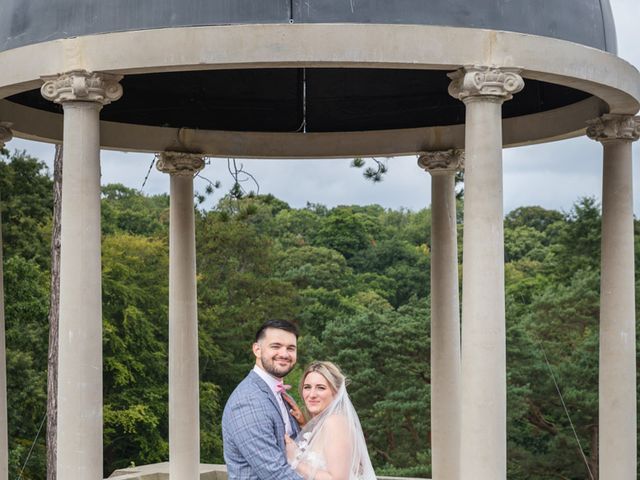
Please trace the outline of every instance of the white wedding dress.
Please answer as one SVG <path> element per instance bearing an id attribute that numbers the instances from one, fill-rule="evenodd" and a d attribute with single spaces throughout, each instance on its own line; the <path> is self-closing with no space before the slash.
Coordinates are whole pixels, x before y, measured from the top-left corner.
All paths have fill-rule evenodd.
<path id="1" fill-rule="evenodd" d="M 296 440 L 298 451 L 293 467 L 303 462 L 307 463 L 310 468 L 311 473 L 305 476 L 305 480 L 314 480 L 318 471 L 324 471 L 331 472 L 335 480 L 377 480 L 370 460 L 360 422 L 343 384 L 337 393 L 335 398 L 325 410 L 309 421 L 298 435 Z"/>

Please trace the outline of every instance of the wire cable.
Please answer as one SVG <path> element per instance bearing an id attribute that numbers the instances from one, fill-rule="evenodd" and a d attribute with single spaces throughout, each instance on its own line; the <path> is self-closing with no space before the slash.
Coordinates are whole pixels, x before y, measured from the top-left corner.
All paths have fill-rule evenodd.
<path id="1" fill-rule="evenodd" d="M 41 422 L 35 438 L 34 439 L 26 459 L 18 476 L 16 480 L 20 480 L 33 451 L 34 448 L 47 416 L 46 411 Z"/>
<path id="2" fill-rule="evenodd" d="M 587 470 L 591 480 L 595 480 L 588 463 L 587 459 L 580 441 L 566 405 L 562 394 L 553 371 L 549 362 L 545 351 L 541 344 L 539 345 L 552 378 L 554 384 L 561 401 L 564 410 L 572 430 Z"/>

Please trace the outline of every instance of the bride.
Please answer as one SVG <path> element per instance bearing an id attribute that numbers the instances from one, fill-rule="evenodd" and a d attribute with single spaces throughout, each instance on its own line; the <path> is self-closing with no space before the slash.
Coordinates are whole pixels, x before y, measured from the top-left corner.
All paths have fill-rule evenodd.
<path id="1" fill-rule="evenodd" d="M 337 366 L 329 361 L 312 362 L 303 373 L 300 389 L 302 399 L 311 418 L 298 435 L 296 442 L 289 437 L 285 438 L 288 462 L 306 480 L 375 480 L 376 476 L 372 467 L 360 423 L 358 417 L 346 391 L 346 379 Z"/>

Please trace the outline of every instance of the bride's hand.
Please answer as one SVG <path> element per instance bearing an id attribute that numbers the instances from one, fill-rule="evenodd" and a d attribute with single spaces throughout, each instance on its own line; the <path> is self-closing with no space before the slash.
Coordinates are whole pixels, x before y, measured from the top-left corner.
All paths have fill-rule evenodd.
<path id="1" fill-rule="evenodd" d="M 285 444 L 286 452 L 288 463 L 293 465 L 298 455 L 299 449 L 296 443 L 287 435 L 285 435 Z"/>
<path id="2" fill-rule="evenodd" d="M 290 411 L 291 414 L 302 428 L 307 422 L 307 421 L 303 413 L 296 403 L 292 397 L 287 394 L 283 395 L 284 400 L 288 403 L 291 408 Z"/>

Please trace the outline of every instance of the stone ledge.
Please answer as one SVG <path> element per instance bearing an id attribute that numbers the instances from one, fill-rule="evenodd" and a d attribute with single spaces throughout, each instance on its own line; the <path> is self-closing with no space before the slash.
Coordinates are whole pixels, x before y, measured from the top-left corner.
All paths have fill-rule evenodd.
<path id="1" fill-rule="evenodd" d="M 115 470 L 107 479 L 120 480 L 169 480 L 169 462 L 161 463 Z M 226 465 L 200 464 L 200 480 L 227 480 Z M 425 479 L 402 477 L 378 477 L 378 480 L 427 480 Z"/>

